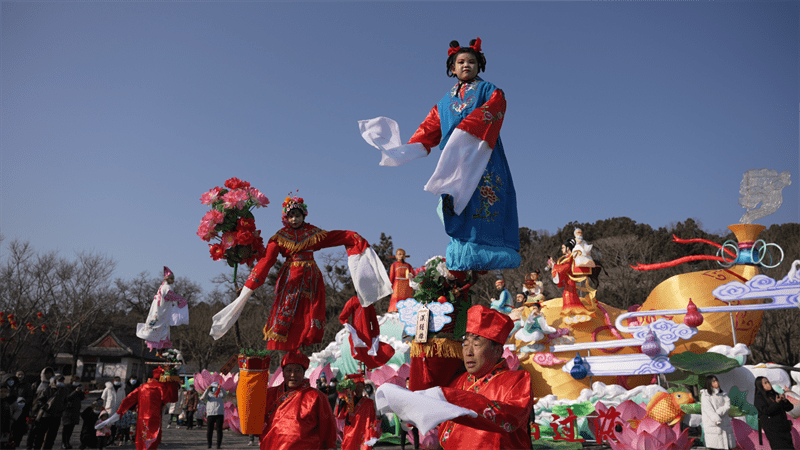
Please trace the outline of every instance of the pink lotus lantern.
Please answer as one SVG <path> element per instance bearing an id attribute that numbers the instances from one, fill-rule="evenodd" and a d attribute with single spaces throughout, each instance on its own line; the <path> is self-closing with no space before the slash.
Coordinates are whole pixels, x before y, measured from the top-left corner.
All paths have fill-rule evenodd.
<path id="1" fill-rule="evenodd" d="M 665 424 L 660 423 L 649 417 L 644 417 L 639 424 L 636 430 L 626 424 L 622 425 L 622 432 L 614 431 L 617 441 L 611 440 L 608 443 L 613 450 L 642 450 L 659 449 L 682 450 L 689 450 L 692 446 L 694 439 L 688 437 L 688 428 L 681 432 L 679 422 L 671 427 Z"/>
<path id="2" fill-rule="evenodd" d="M 732 419 L 731 421 L 734 434 L 738 447 L 744 450 L 770 450 L 771 448 L 767 440 L 766 435 L 762 435 L 762 443 L 759 445 L 759 440 L 758 431 L 750 427 L 747 423 L 737 419 Z M 791 432 L 793 442 L 797 443 L 800 442 L 800 419 L 795 419 L 789 418 L 793 425 Z"/>
<path id="3" fill-rule="evenodd" d="M 510 370 L 517 370 L 520 364 L 516 352 L 511 352 L 508 348 L 504 348 L 503 354 L 502 356 L 506 361 Z"/>
<path id="4" fill-rule="evenodd" d="M 234 374 L 230 373 L 224 375 L 214 372 L 210 372 L 204 369 L 201 373 L 196 373 L 194 377 L 195 381 L 194 382 L 196 390 L 201 393 L 214 382 L 218 382 L 223 389 L 229 393 L 235 393 L 238 383 L 238 373 Z"/>
<path id="5" fill-rule="evenodd" d="M 241 431 L 238 410 L 238 408 L 231 402 L 226 402 L 224 406 L 224 413 L 223 428 L 228 428 L 235 431 L 241 435 Z"/>
<path id="6" fill-rule="evenodd" d="M 402 387 L 406 387 L 406 380 L 409 376 L 410 372 L 410 367 L 408 363 L 402 365 L 396 370 L 389 366 L 385 365 L 367 374 L 368 379 L 375 383 L 376 387 L 380 387 L 382 384 L 389 383 Z"/>

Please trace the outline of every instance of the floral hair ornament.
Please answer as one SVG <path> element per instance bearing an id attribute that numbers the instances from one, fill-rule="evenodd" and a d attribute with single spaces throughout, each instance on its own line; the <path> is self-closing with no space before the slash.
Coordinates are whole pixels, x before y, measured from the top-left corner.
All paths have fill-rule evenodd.
<path id="1" fill-rule="evenodd" d="M 164 278 L 168 278 L 170 276 L 174 276 L 174 274 L 167 266 L 163 266 L 163 274 Z"/>
<path id="2" fill-rule="evenodd" d="M 282 222 L 284 226 L 289 226 L 288 219 L 288 213 L 295 209 L 300 209 L 304 216 L 308 216 L 307 206 L 304 202 L 303 198 L 296 195 L 296 193 L 300 191 L 296 191 L 294 196 L 290 192 L 285 199 L 282 206 L 283 207 Z"/>
<path id="3" fill-rule="evenodd" d="M 475 44 L 471 45 L 470 47 L 474 50 L 479 53 L 482 51 L 481 48 L 481 39 L 477 36 Z M 460 47 L 450 47 L 448 50 L 448 56 L 451 56 L 455 54 L 460 51 L 462 47 L 458 46 Z"/>

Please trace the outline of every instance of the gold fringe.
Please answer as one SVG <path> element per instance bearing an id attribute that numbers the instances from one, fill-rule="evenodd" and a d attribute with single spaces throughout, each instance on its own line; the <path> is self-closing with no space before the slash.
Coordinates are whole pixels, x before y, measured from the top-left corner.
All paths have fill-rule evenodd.
<path id="1" fill-rule="evenodd" d="M 282 247 L 290 253 L 296 253 L 302 251 L 311 246 L 326 238 L 328 233 L 328 232 L 319 228 L 319 232 L 299 243 L 283 237 L 276 233 L 270 240 L 274 240 Z"/>
<path id="2" fill-rule="evenodd" d="M 297 261 L 289 263 L 289 267 L 301 267 L 312 266 L 316 265 L 315 261 Z"/>
<path id="3" fill-rule="evenodd" d="M 271 330 L 272 329 L 268 330 L 265 326 L 264 333 L 264 340 L 272 340 L 280 342 L 284 342 L 288 341 L 286 336 L 282 336 L 278 334 Z"/>
<path id="4" fill-rule="evenodd" d="M 412 342 L 410 353 L 411 357 L 439 357 L 463 359 L 462 347 L 461 343 L 445 338 L 430 338 L 427 343 L 423 344 Z"/>

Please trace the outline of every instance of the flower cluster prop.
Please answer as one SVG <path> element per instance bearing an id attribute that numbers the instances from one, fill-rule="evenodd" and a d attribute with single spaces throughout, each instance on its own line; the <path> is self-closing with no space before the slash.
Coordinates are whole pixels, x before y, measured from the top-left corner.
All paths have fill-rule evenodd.
<path id="1" fill-rule="evenodd" d="M 627 400 L 619 405 L 616 409 L 617 414 L 610 416 L 612 427 L 607 428 L 608 432 L 613 432 L 614 438 L 607 441 L 613 450 L 629 450 L 662 449 L 687 450 L 692 447 L 694 439 L 688 437 L 689 428 L 681 432 L 680 423 L 676 423 L 672 426 L 659 422 L 648 415 L 646 410 L 634 402 Z M 607 412 L 604 406 L 594 405 L 598 412 Z"/>
<path id="2" fill-rule="evenodd" d="M 162 367 L 164 368 L 164 376 L 177 376 L 180 368 L 183 365 L 184 361 L 183 357 L 180 351 L 173 348 L 171 348 L 160 352 L 160 356 L 166 360 L 168 364 L 164 364 Z"/>
<path id="3" fill-rule="evenodd" d="M 269 203 L 268 198 L 258 190 L 252 187 L 249 183 L 234 177 L 227 180 L 224 184 L 225 188 L 215 187 L 201 196 L 200 202 L 211 207 L 202 219 L 196 235 L 207 242 L 218 239 L 217 243 L 209 244 L 210 257 L 214 260 L 224 259 L 230 266 L 236 268 L 238 264 L 252 265 L 256 259 L 263 257 L 266 251 L 260 230 L 256 229 L 255 220 L 251 210 L 260 207 L 266 207 Z"/>

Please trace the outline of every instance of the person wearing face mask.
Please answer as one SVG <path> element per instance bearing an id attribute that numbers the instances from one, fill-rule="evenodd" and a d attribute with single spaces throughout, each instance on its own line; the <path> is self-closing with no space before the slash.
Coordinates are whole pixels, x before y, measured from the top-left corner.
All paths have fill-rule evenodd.
<path id="1" fill-rule="evenodd" d="M 17 397 L 15 402 L 10 404 L 10 433 L 8 443 L 7 442 L 8 448 L 17 448 L 21 442 L 23 437 L 27 431 L 27 418 L 29 410 L 30 409 L 26 399 L 21 396 Z"/>
<path id="2" fill-rule="evenodd" d="M 122 384 L 121 379 L 119 376 L 113 378 L 113 380 L 105 383 L 105 388 L 100 398 L 103 402 L 103 409 L 113 412 L 118 409 L 123 399 L 126 397 L 125 388 Z M 116 424 L 111 426 L 112 437 L 111 442 L 115 438 L 119 428 Z"/>
<path id="3" fill-rule="evenodd" d="M 96 431 L 94 427 L 98 420 L 100 414 L 103 410 L 103 401 L 98 399 L 94 401 L 91 405 L 84 409 L 81 413 L 81 418 L 83 422 L 80 434 L 80 449 L 91 448 L 97 448 L 98 446 Z"/>
<path id="4" fill-rule="evenodd" d="M 43 393 L 50 383 L 50 379 L 54 377 L 55 373 L 53 369 L 49 367 L 44 367 L 40 373 L 40 381 L 35 390 L 32 389 L 31 413 L 31 419 L 34 419 L 26 442 L 26 448 L 30 449 L 34 448 L 34 443 L 39 435 L 43 435 L 46 430 L 43 426 L 44 424 L 35 420 L 37 414 L 33 412 L 33 409 L 36 405 L 38 397 Z"/>
<path id="5" fill-rule="evenodd" d="M 39 448 L 52 449 L 57 435 L 61 417 L 67 406 L 67 398 L 73 390 L 66 386 L 64 375 L 57 375 L 51 379 L 50 385 L 38 396 L 34 404 L 32 412 L 38 427 L 43 431 L 36 435 L 33 448 Z"/>
<path id="6" fill-rule="evenodd" d="M 75 426 L 80 423 L 80 409 L 81 403 L 86 396 L 81 383 L 79 377 L 73 376 L 71 386 L 72 390 L 66 398 L 66 407 L 62 415 L 62 449 L 68 449 L 72 448 L 69 442 Z"/>
<path id="7" fill-rule="evenodd" d="M 119 445 L 130 443 L 130 429 L 136 422 L 135 410 L 127 410 L 116 424 L 116 430 L 115 439 L 119 440 Z M 129 395 L 139 386 L 138 377 L 137 375 L 133 375 L 124 383 L 125 396 Z"/>

